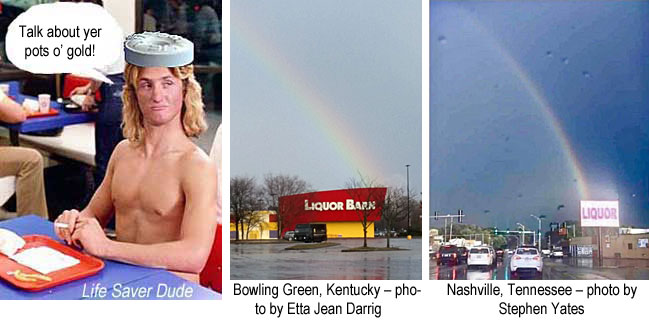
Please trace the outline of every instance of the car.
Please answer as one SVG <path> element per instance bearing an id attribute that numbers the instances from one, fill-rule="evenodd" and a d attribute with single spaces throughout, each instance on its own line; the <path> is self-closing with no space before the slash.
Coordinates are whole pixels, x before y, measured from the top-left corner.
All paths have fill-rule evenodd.
<path id="1" fill-rule="evenodd" d="M 462 263 L 466 264 L 467 263 L 469 250 L 465 247 L 458 247 L 459 255 L 459 263 L 463 264 Z"/>
<path id="2" fill-rule="evenodd" d="M 293 241 L 295 237 L 295 231 L 286 231 L 283 237 L 284 239 L 289 241 Z"/>
<path id="3" fill-rule="evenodd" d="M 479 266 L 486 267 L 493 266 L 496 262 L 496 255 L 494 249 L 490 246 L 477 246 L 469 249 L 467 261 L 467 265 L 468 269 L 475 266 Z"/>
<path id="4" fill-rule="evenodd" d="M 564 257 L 564 253 L 562 247 L 554 247 L 551 253 L 550 252 L 550 257 L 553 258 L 562 258 Z"/>
<path id="5" fill-rule="evenodd" d="M 503 262 L 504 255 L 506 250 L 502 248 L 496 250 L 496 256 L 497 260 L 502 260 Z"/>
<path id="6" fill-rule="evenodd" d="M 309 224 L 300 224 L 296 225 L 294 237 L 295 241 L 312 242 L 318 242 L 327 241 L 327 231 L 326 224 L 318 223 L 311 223 Z"/>
<path id="7" fill-rule="evenodd" d="M 537 248 L 531 247 L 519 247 L 514 252 L 510 261 L 510 273 L 512 278 L 520 278 L 523 276 L 533 276 L 539 278 L 541 278 L 543 270 L 543 258 Z"/>
<path id="8" fill-rule="evenodd" d="M 458 247 L 454 245 L 445 245 L 440 247 L 439 251 L 436 254 L 437 265 L 446 264 L 458 265 L 467 262 L 467 249 L 464 247 Z"/>
<path id="9" fill-rule="evenodd" d="M 544 257 L 549 257 L 551 254 L 551 250 L 547 248 L 546 249 L 542 249 L 542 253 Z"/>

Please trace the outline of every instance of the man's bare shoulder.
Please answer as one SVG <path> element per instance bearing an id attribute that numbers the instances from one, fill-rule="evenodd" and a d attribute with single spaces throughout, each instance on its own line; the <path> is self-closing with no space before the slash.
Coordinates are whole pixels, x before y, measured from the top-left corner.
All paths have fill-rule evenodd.
<path id="1" fill-rule="evenodd" d="M 112 157 L 116 160 L 114 161 L 119 161 L 120 158 L 136 152 L 136 148 L 135 144 L 130 142 L 128 139 L 124 139 L 117 144 L 113 152 L 113 156 Z"/>
<path id="2" fill-rule="evenodd" d="M 200 177 L 204 178 L 214 176 L 216 180 L 216 167 L 212 161 L 209 157 L 202 149 L 197 146 L 186 151 L 181 157 L 180 160 L 182 164 L 182 176 L 187 177 L 193 178 Z"/>

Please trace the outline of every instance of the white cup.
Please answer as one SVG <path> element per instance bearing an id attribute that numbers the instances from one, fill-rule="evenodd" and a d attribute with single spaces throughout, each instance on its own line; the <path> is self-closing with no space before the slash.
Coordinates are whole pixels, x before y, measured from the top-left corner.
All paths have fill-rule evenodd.
<path id="1" fill-rule="evenodd" d="M 5 95 L 9 95 L 9 91 L 10 87 L 9 84 L 0 84 L 0 91 L 1 89 L 3 93 L 4 92 Z"/>
<path id="2" fill-rule="evenodd" d="M 50 95 L 48 94 L 39 94 L 38 96 L 39 110 L 40 113 L 49 113 L 50 105 Z"/>

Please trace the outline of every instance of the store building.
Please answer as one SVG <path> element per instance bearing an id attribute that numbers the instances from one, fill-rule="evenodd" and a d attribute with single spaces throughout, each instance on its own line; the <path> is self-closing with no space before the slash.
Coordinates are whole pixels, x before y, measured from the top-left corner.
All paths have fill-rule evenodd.
<path id="1" fill-rule="evenodd" d="M 258 211 L 253 211 L 251 216 L 246 223 L 245 221 L 242 228 L 240 224 L 239 239 L 248 240 L 273 239 L 277 239 L 277 215 L 275 211 L 267 210 L 260 210 Z M 230 239 L 236 239 L 237 230 L 234 223 L 234 219 L 231 217 L 230 228 Z"/>
<path id="2" fill-rule="evenodd" d="M 294 230 L 297 224 L 314 223 L 323 223 L 327 225 L 328 238 L 360 238 L 364 236 L 362 221 L 367 221 L 367 238 L 374 238 L 374 223 L 381 219 L 381 212 L 386 194 L 387 188 L 359 188 L 357 189 L 350 189 L 323 191 L 285 196 L 279 198 L 279 213 L 278 220 L 283 234 L 287 231 Z"/>

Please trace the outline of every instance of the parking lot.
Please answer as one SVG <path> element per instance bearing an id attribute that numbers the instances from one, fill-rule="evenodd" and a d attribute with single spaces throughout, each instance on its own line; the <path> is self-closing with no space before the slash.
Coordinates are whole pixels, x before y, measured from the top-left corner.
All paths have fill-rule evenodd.
<path id="1" fill-rule="evenodd" d="M 363 243 L 363 239 L 333 239 L 328 241 L 341 244 L 333 247 L 307 250 L 283 250 L 301 242 L 271 243 L 230 243 L 230 260 L 231 279 L 240 280 L 278 280 L 301 279 L 340 280 L 414 280 L 421 279 L 421 239 L 417 238 L 410 240 L 403 238 L 391 239 L 391 246 L 409 250 L 369 252 L 341 252 L 342 249 L 360 247 Z M 386 238 L 368 239 L 368 246 L 377 247 L 386 247 Z"/>

